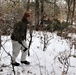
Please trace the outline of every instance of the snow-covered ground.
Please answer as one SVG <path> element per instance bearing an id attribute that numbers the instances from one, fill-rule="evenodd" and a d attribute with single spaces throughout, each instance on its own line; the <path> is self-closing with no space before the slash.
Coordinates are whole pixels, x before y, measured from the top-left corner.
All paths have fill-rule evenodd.
<path id="1" fill-rule="evenodd" d="M 44 32 L 43 34 L 43 32 L 39 32 L 33 31 L 33 39 L 30 49 L 30 54 L 32 54 L 28 57 L 27 55 L 27 60 L 31 61 L 30 62 L 30 65 L 29 66 L 25 65 L 22 65 L 22 63 L 19 67 L 15 67 L 16 75 L 65 75 L 65 74 L 62 73 L 67 72 L 67 74 L 66 75 L 76 75 L 76 58 L 72 57 L 69 57 L 70 52 L 71 53 L 74 54 L 74 50 L 73 46 L 71 49 L 70 46 L 71 42 L 68 40 L 66 40 L 56 35 L 58 34 L 54 33 L 51 33 L 47 32 L 49 33 Z M 0 75 L 13 75 L 11 63 L 10 65 L 11 60 L 10 62 L 10 56 L 8 56 L 6 52 L 5 53 L 4 49 L 7 51 L 8 53 L 12 54 L 12 44 L 10 38 L 10 36 L 2 36 L 2 44 L 4 48 L 1 48 L 0 53 Z M 44 43 L 44 38 L 43 40 L 44 36 L 42 35 L 45 35 L 46 39 L 46 41 L 50 40 L 49 41 L 47 44 L 47 49 L 46 47 L 45 51 L 43 51 Z M 21 51 L 18 57 L 17 56 L 17 60 L 20 64 L 20 61 Z M 5 66 L 2 67 L 3 64 L 6 65 L 7 65 L 7 67 L 3 67 Z M 29 38 L 29 34 L 27 37 Z M 28 44 L 28 41 L 27 42 Z"/>

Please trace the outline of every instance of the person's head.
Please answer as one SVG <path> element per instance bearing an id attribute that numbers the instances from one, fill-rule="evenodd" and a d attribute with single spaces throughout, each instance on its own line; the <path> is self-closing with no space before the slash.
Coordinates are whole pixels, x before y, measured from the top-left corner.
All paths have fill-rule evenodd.
<path id="1" fill-rule="evenodd" d="M 32 18 L 32 16 L 30 12 L 25 12 L 23 17 L 22 20 L 22 21 L 26 21 L 29 22 Z"/>

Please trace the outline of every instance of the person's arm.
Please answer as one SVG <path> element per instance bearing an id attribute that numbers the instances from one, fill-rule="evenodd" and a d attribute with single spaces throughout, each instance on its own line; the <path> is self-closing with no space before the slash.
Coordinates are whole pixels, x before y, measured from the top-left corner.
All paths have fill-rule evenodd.
<path id="1" fill-rule="evenodd" d="M 27 24 L 25 24 L 25 39 L 26 41 L 27 29 Z"/>

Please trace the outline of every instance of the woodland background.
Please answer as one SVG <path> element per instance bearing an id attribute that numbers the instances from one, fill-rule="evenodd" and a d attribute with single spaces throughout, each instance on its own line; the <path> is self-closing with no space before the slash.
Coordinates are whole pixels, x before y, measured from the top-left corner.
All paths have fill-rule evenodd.
<path id="1" fill-rule="evenodd" d="M 75 59 L 76 57 L 76 37 L 73 38 L 74 33 L 75 35 L 76 33 L 76 0 L 0 0 L 0 49 L 2 46 L 4 51 L 7 47 L 5 49 L 2 44 L 2 40 L 1 38 L 3 35 L 8 37 L 9 36 L 10 36 L 13 30 L 13 25 L 23 17 L 24 12 L 30 10 L 32 15 L 33 15 L 33 18 L 29 26 L 30 34 L 29 47 L 29 49 L 32 42 L 32 37 L 33 39 L 32 34 L 33 35 L 37 36 L 38 38 L 34 39 L 34 40 L 38 42 L 39 41 L 35 39 L 37 39 L 40 37 L 40 39 L 41 39 L 43 43 L 43 47 L 42 51 L 43 51 L 47 52 L 48 50 L 46 51 L 48 43 L 50 42 L 48 41 L 54 40 L 51 38 L 55 38 L 56 40 L 50 44 L 56 43 L 55 42 L 58 38 L 58 43 L 59 49 L 55 51 L 61 50 L 59 42 L 59 39 L 61 42 L 63 38 L 59 38 L 62 37 L 64 37 L 65 40 L 68 44 L 70 49 L 69 52 L 71 53 L 65 53 L 66 49 L 63 53 L 62 51 L 61 57 L 59 54 L 60 57 L 57 59 L 65 66 L 63 67 L 67 66 L 67 69 L 65 74 L 62 73 L 62 75 L 65 75 L 67 73 L 68 69 L 69 66 L 67 64 L 69 63 L 65 61 L 69 61 L 68 60 L 72 55 Z M 42 25 L 40 25 L 41 21 L 43 20 L 47 21 L 47 18 L 51 18 L 50 19 L 54 18 L 60 22 L 59 25 L 57 22 L 56 25 L 54 20 L 54 24 L 51 25 L 55 25 L 49 30 L 45 28 L 49 25 L 48 24 L 50 25 L 50 23 L 46 24 L 42 22 Z M 71 54 L 73 46 L 74 46 L 74 55 Z M 8 43 L 6 42 L 10 42 L 9 41 L 7 38 L 5 42 L 3 43 L 6 44 Z M 34 33 L 33 30 L 40 31 L 38 32 Z M 49 47 L 49 53 L 48 51 L 47 55 L 50 53 L 50 48 Z M 41 34 L 43 33 L 43 37 L 39 35 Z M 72 34 L 71 36 L 67 36 L 71 33 Z M 57 28 L 55 29 L 57 30 L 52 30 L 54 29 L 53 27 Z M 52 48 L 51 51 L 52 49 L 54 53 L 55 52 Z M 6 53 L 9 55 L 9 54 L 7 51 Z M 13 67 L 13 71 L 14 71 L 16 71 L 14 69 Z M 69 54 L 68 58 L 66 55 L 68 55 Z M 38 36 L 36 35 L 34 34 L 38 34 Z M 37 54 L 39 51 L 38 49 Z M 49 34 L 46 33 L 49 32 Z M 57 35 L 55 34 L 56 32 L 57 34 Z M 66 41 L 69 40 L 69 42 Z M 60 43 L 63 44 L 63 43 L 64 42 Z M 63 50 L 65 48 L 64 46 Z M 2 70 L 1 68 L 0 72 Z M 39 48 L 38 46 L 37 49 Z M 14 75 L 15 75 L 15 72 L 14 73 Z M 31 33 L 33 32 L 33 34 Z M 50 35 L 51 33 L 51 37 Z M 48 37 L 49 35 L 49 39 Z M 1 52 L 1 48 L 0 50 Z M 41 31 L 43 32 L 40 32 Z M 59 36 L 61 37 L 58 37 Z M 43 52 L 42 53 L 43 55 Z M 40 57 L 41 59 L 41 56 Z M 43 57 L 42 58 L 43 60 Z M 63 71 L 64 73 L 64 70 Z"/>
<path id="2" fill-rule="evenodd" d="M 51 18 L 52 16 L 56 18 L 61 22 L 65 21 L 70 23 L 70 25 L 75 25 L 76 21 L 76 9 L 75 11 L 76 7 L 76 0 L 0 0 L 0 36 L 3 34 L 8 34 L 8 32 L 11 33 L 11 30 L 15 22 L 21 19 L 23 15 L 26 10 L 31 10 L 33 15 L 33 21 L 32 25 L 34 25 L 34 27 L 37 31 L 39 29 L 39 25 L 41 20 L 43 17 L 43 16 L 47 15 L 47 17 Z"/>
<path id="3" fill-rule="evenodd" d="M 60 29 L 61 25 L 65 27 L 62 27 L 62 28 L 57 31 L 59 31 L 58 34 L 59 36 L 63 35 L 62 36 L 66 37 L 69 32 L 73 33 L 71 32 L 76 33 L 76 27 L 75 29 L 76 25 L 76 0 L 0 0 L 0 44 L 1 42 L 1 35 L 11 35 L 13 28 L 14 23 L 15 23 L 20 20 L 21 20 L 22 17 L 25 11 L 31 10 L 32 11 L 33 19 L 32 18 L 32 23 L 30 25 L 32 26 L 29 28 L 33 29 L 32 28 L 35 30 L 46 30 L 46 28 L 44 24 L 45 23 L 41 23 L 43 24 L 42 26 L 44 27 L 40 27 L 40 23 L 42 19 L 43 21 L 44 17 L 45 16 L 46 16 L 45 19 L 48 17 L 48 18 L 52 18 L 52 16 L 58 20 L 59 20 L 60 24 L 60 28 L 59 26 Z M 57 25 L 54 26 L 57 27 Z M 69 28 L 68 26 L 69 23 Z M 65 32 L 67 33 L 62 33 Z M 63 23 L 64 22 L 66 23 Z"/>

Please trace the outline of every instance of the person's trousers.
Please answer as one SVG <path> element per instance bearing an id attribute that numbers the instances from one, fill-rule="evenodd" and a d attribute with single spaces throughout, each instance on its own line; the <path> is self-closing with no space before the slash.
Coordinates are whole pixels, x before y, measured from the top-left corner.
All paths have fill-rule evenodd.
<path id="1" fill-rule="evenodd" d="M 21 52 L 21 61 L 25 61 L 26 57 L 28 53 L 28 50 L 24 51 L 23 50 L 25 49 L 21 44 L 16 41 L 13 41 L 12 39 L 12 49 L 13 47 L 12 54 L 12 58 L 13 62 L 15 62 L 18 55 L 21 49 L 22 54 Z M 23 44 L 27 49 L 27 45 L 25 40 L 21 42 L 23 43 Z"/>

